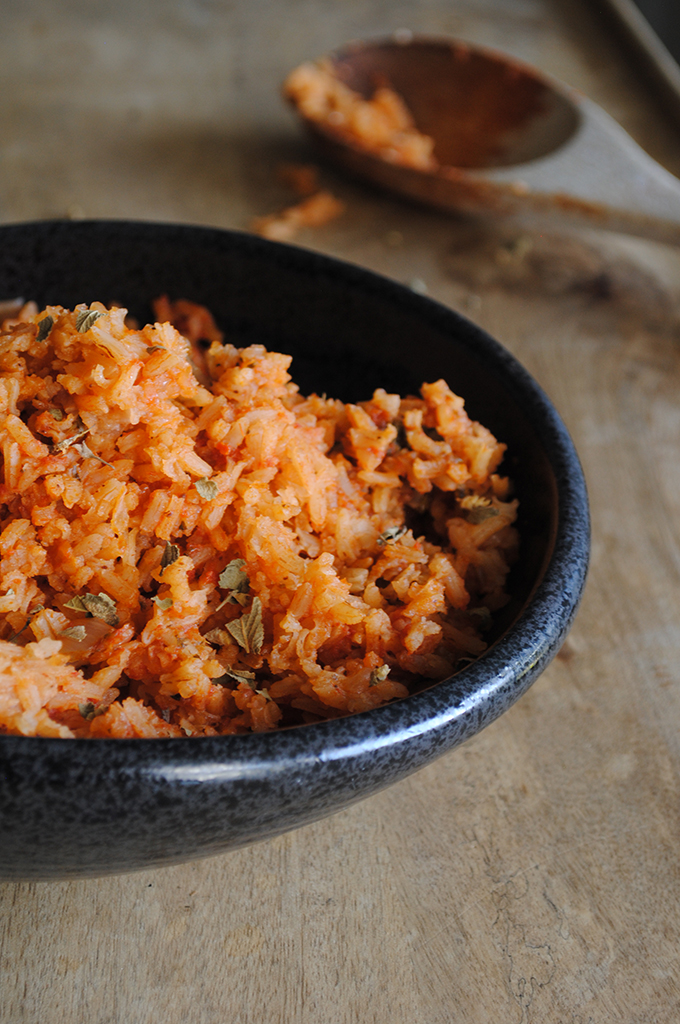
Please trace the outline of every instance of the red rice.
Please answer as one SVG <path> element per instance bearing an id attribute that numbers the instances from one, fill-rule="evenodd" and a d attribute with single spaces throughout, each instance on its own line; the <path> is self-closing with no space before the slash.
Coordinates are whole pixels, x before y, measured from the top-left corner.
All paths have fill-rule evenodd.
<path id="1" fill-rule="evenodd" d="M 496 473 L 505 447 L 465 413 L 463 401 L 441 380 L 423 385 L 422 397 L 401 399 L 379 388 L 369 401 L 351 404 L 315 395 L 303 398 L 287 374 L 291 358 L 254 344 L 241 350 L 223 341 L 208 312 L 193 304 L 158 301 L 159 323 L 128 327 L 124 308 L 25 306 L 0 331 L 0 434 L 4 471 L 0 502 L 0 732 L 63 737 L 201 736 L 264 730 L 362 711 L 407 695 L 415 679 L 443 679 L 486 648 L 481 634 L 492 613 L 506 602 L 505 581 L 517 544 L 509 482 Z"/>

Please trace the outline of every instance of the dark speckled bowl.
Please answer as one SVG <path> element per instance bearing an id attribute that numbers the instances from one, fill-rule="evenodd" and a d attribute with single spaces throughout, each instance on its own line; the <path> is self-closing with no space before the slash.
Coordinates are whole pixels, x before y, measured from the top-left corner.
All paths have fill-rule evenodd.
<path id="1" fill-rule="evenodd" d="M 269 837 L 330 814 L 407 776 L 482 729 L 516 701 L 556 654 L 575 614 L 584 584 L 589 552 L 589 516 L 584 478 L 572 441 L 550 401 L 515 359 L 484 332 L 454 312 L 370 272 L 305 251 L 240 234 L 195 227 L 123 222 L 47 222 L 0 227 L 0 298 L 19 296 L 70 306 L 83 301 L 122 301 L 142 322 L 152 316 L 148 300 L 164 292 L 208 305 L 229 339 L 240 345 L 256 342 L 294 355 L 294 378 L 305 392 L 315 390 L 348 400 L 367 399 L 378 385 L 399 393 L 416 392 L 421 383 L 442 377 L 466 399 L 467 410 L 509 445 L 503 469 L 513 477 L 521 504 L 522 557 L 511 578 L 513 600 L 496 626 L 495 641 L 484 656 L 456 676 L 391 705 L 351 717 L 275 733 L 189 740 L 66 740 L 0 736 L 0 878 L 49 879 L 127 871 L 209 855 Z"/>

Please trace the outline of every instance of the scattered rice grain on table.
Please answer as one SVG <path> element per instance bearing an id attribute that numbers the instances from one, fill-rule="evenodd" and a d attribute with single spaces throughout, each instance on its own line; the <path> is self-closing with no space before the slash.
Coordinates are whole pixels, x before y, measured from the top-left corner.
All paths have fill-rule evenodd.
<path id="1" fill-rule="evenodd" d="M 340 216 L 345 210 L 345 204 L 327 190 L 319 190 L 307 198 L 276 213 L 255 218 L 251 221 L 251 230 L 262 237 L 277 241 L 291 241 L 301 228 L 310 227 L 314 228 L 323 226 Z"/>
<path id="2" fill-rule="evenodd" d="M 157 323 L 138 329 L 121 309 L 102 305 L 14 309 L 0 330 L 0 434 L 3 462 L 0 517 L 0 732 L 55 737 L 183 737 L 259 731 L 367 710 L 407 694 L 415 679 L 442 679 L 485 649 L 483 632 L 493 612 L 505 603 L 505 578 L 517 547 L 516 508 L 507 479 L 496 474 L 505 447 L 465 413 L 463 401 L 441 380 L 422 385 L 422 397 L 400 398 L 381 389 L 359 404 L 299 393 L 288 373 L 291 357 L 253 345 L 240 350 L 225 342 L 208 312 L 196 304 L 162 299 L 156 304 Z"/>

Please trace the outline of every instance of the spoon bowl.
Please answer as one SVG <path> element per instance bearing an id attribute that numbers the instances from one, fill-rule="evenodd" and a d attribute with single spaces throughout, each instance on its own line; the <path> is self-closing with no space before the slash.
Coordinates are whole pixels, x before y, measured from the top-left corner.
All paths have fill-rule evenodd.
<path id="1" fill-rule="evenodd" d="M 531 214 L 611 229 L 680 245 L 680 181 L 649 157 L 607 113 L 581 94 L 505 54 L 455 40 L 396 37 L 388 40 L 354 43 L 324 58 L 324 64 L 339 81 L 368 99 L 378 87 L 387 85 L 403 98 L 419 131 L 433 138 L 435 166 L 424 171 L 390 159 L 363 146 L 359 140 L 350 140 L 336 126 L 298 112 L 325 156 L 356 174 L 392 191 L 445 210 L 484 214 L 521 215 Z"/>
<path id="2" fill-rule="evenodd" d="M 351 46 L 331 58 L 336 78 L 366 98 L 370 98 L 378 83 L 385 82 L 405 99 L 420 131 L 434 138 L 436 159 L 441 166 L 475 169 L 515 165 L 544 156 L 569 140 L 579 126 L 579 112 L 570 100 L 552 87 L 535 71 L 496 53 L 470 47 L 463 43 L 446 44 L 429 40 L 420 40 L 407 44 L 390 42 Z"/>

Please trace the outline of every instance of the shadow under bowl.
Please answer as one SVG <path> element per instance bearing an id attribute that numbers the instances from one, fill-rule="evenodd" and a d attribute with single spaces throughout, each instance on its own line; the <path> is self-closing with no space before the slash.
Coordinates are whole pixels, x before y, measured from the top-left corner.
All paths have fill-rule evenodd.
<path id="1" fill-rule="evenodd" d="M 455 676 L 387 706 L 349 717 L 272 733 L 194 739 L 70 740 L 0 736 L 0 879 L 54 879 L 130 871 L 219 853 L 313 822 L 406 777 L 482 729 L 512 705 L 542 671 L 560 647 L 580 602 L 589 556 L 589 512 L 583 473 L 571 440 L 553 405 L 521 365 L 485 332 L 451 310 L 371 272 L 314 253 L 238 233 L 200 227 L 132 222 L 80 221 L 0 226 L 0 297 L 24 296 L 44 305 L 118 301 L 142 322 L 153 320 L 150 300 L 163 293 L 209 306 L 227 339 L 240 347 L 256 342 L 294 356 L 292 376 L 304 392 L 324 392 L 349 402 L 369 398 L 376 387 L 403 394 L 417 393 L 422 382 L 442 378 L 465 399 L 467 411 L 509 446 L 502 470 L 513 478 L 520 504 L 521 557 L 510 578 L 511 602 L 497 619 L 492 644 L 483 656 Z"/>

